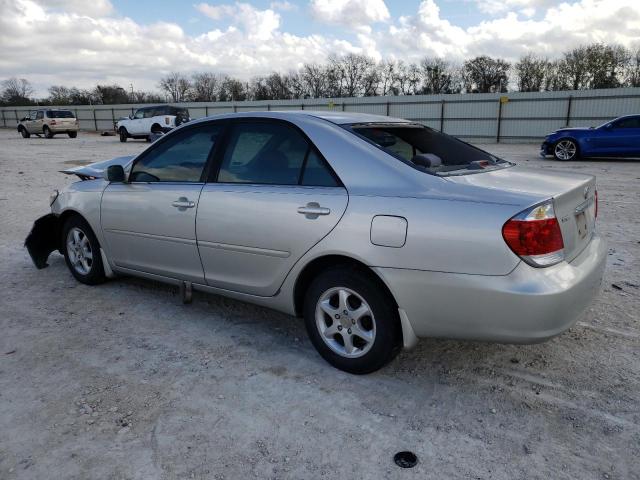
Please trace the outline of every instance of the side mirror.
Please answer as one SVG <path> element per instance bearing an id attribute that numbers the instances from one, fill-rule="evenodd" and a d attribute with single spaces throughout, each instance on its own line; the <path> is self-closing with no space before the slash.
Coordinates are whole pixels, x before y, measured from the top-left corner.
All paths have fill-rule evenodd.
<path id="1" fill-rule="evenodd" d="M 125 175 L 124 168 L 120 165 L 112 165 L 107 168 L 107 178 L 109 182 L 117 182 L 121 183 L 125 181 Z"/>
<path id="2" fill-rule="evenodd" d="M 135 119 L 134 118 L 133 114 L 131 114 L 127 117 L 131 120 Z"/>

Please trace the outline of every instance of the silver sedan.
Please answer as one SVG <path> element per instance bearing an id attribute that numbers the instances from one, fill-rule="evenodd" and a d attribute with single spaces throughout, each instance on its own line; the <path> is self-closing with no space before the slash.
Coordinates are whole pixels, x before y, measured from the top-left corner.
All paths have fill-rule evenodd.
<path id="1" fill-rule="evenodd" d="M 605 262 L 605 243 L 596 232 L 597 196 L 594 176 L 526 169 L 419 124 L 400 119 L 364 114 L 301 111 L 297 112 L 250 112 L 205 118 L 171 131 L 135 157 L 123 157 L 67 171 L 82 179 L 51 196 L 51 213 L 37 220 L 26 243 L 36 266 L 42 269 L 53 249 L 63 253 L 71 273 L 80 283 L 95 284 L 119 275 L 134 275 L 179 285 L 187 302 L 193 288 L 269 307 L 304 319 L 311 340 L 318 351 L 333 366 L 354 373 L 369 373 L 388 363 L 400 349 L 414 347 L 419 337 L 440 337 L 522 343 L 543 341 L 571 327 L 599 290 Z"/>

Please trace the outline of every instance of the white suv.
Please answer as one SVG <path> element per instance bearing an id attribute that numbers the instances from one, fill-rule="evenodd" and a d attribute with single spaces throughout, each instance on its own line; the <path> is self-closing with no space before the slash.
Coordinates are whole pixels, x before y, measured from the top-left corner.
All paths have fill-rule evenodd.
<path id="1" fill-rule="evenodd" d="M 126 142 L 128 138 L 142 138 L 150 140 L 153 135 L 165 133 L 178 126 L 190 120 L 189 113 L 186 108 L 167 105 L 160 105 L 140 108 L 132 115 L 127 118 L 120 119 L 116 124 L 116 131 L 118 132 L 121 142 Z"/>

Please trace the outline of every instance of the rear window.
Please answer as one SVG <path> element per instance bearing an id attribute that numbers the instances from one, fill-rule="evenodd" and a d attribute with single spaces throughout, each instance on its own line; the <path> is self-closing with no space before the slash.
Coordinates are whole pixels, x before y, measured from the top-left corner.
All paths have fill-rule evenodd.
<path id="1" fill-rule="evenodd" d="M 50 118 L 75 118 L 74 113 L 68 110 L 48 110 L 47 113 L 47 117 Z"/>
<path id="2" fill-rule="evenodd" d="M 489 169 L 501 168 L 512 164 L 478 148 L 461 141 L 455 138 L 418 124 L 357 124 L 348 126 L 347 129 L 398 159 L 424 172 L 436 175 L 455 175 L 472 173 Z"/>
<path id="3" fill-rule="evenodd" d="M 179 115 L 183 117 L 184 118 L 188 118 L 189 114 L 188 110 L 189 109 L 170 106 L 166 108 L 168 109 L 168 115 L 178 116 Z"/>

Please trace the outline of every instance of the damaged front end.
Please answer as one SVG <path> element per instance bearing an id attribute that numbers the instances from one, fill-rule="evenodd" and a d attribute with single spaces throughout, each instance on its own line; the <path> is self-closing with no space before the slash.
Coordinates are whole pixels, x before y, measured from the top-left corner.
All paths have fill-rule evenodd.
<path id="1" fill-rule="evenodd" d="M 39 218 L 35 221 L 31 230 L 24 243 L 35 265 L 38 269 L 42 269 L 48 266 L 47 261 L 50 254 L 55 250 L 60 250 L 60 243 L 61 235 L 59 218 L 56 214 L 50 213 Z"/>

